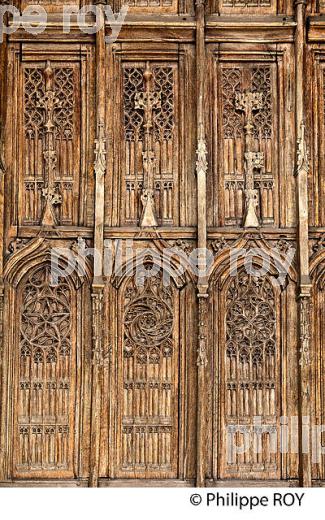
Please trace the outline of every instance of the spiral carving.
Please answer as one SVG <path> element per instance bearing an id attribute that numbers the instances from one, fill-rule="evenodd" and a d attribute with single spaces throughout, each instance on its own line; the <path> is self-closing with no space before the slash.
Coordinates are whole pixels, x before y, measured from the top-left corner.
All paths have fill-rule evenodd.
<path id="1" fill-rule="evenodd" d="M 144 287 L 137 288 L 132 280 L 132 288 L 128 287 L 126 294 L 128 303 L 125 309 L 124 330 L 124 356 L 129 357 L 136 356 L 138 363 L 159 363 L 161 356 L 168 357 L 172 356 L 172 347 L 173 315 L 171 303 L 171 293 L 163 287 L 159 278 L 155 278 L 146 280 Z"/>

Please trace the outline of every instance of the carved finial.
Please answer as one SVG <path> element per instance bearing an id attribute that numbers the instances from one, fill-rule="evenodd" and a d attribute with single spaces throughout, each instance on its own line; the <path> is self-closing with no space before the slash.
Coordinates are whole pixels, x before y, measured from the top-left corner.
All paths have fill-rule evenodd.
<path id="1" fill-rule="evenodd" d="M 55 172 L 57 164 L 57 154 L 54 140 L 55 118 L 55 110 L 62 107 L 62 101 L 56 95 L 53 83 L 54 74 L 49 59 L 43 72 L 45 83 L 45 89 L 46 91 L 44 95 L 38 94 L 37 99 L 37 108 L 41 108 L 44 113 L 45 147 L 43 154 L 45 162 L 45 186 L 42 192 L 45 204 L 41 221 L 42 225 L 51 227 L 57 224 L 57 220 L 54 211 L 53 207 L 62 204 L 62 197 L 58 192 L 57 188 L 54 186 Z"/>
<path id="2" fill-rule="evenodd" d="M 150 88 L 150 83 L 152 79 L 153 74 L 150 68 L 150 63 L 148 60 L 146 63 L 146 67 L 143 76 L 147 89 Z"/>
<path id="3" fill-rule="evenodd" d="M 252 140 L 254 126 L 253 121 L 253 112 L 263 109 L 263 98 L 262 93 L 247 91 L 243 93 L 237 92 L 236 95 L 235 102 L 236 110 L 244 112 L 245 124 L 244 128 L 245 132 L 245 214 L 243 223 L 244 227 L 259 227 L 259 222 L 257 214 L 258 200 L 258 192 L 255 188 L 254 179 L 254 171 L 257 169 L 263 169 L 265 160 L 264 153 L 260 152 L 254 152 L 252 149 L 253 145 Z"/>
<path id="4" fill-rule="evenodd" d="M 207 155 L 207 148 L 204 133 L 204 129 L 203 124 L 201 124 L 199 129 L 198 138 L 197 159 L 196 166 L 196 170 L 197 174 L 202 173 L 206 175 L 207 173 L 208 166 Z"/>
<path id="5" fill-rule="evenodd" d="M 144 115 L 143 125 L 145 132 L 144 150 L 142 154 L 143 158 L 143 165 L 144 177 L 143 188 L 141 196 L 141 201 L 143 206 L 143 210 L 140 222 L 140 227 L 158 227 L 155 208 L 154 197 L 154 176 L 156 165 L 156 157 L 153 145 L 153 120 L 154 110 L 161 108 L 161 92 L 153 91 L 151 88 L 152 72 L 150 68 L 150 62 L 148 61 L 143 75 L 145 86 L 145 92 L 140 92 L 135 95 L 135 108 L 143 111 Z"/>
<path id="6" fill-rule="evenodd" d="M 50 60 L 47 60 L 46 65 L 46 66 L 43 73 L 44 75 L 45 81 L 45 85 L 46 91 L 48 91 L 52 90 L 53 78 L 53 70 L 51 66 Z"/>

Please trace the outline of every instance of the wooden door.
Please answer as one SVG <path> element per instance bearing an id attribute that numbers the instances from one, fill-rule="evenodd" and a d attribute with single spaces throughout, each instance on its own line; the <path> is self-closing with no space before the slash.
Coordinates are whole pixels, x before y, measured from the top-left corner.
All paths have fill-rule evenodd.
<path id="1" fill-rule="evenodd" d="M 271 444 L 279 440 L 282 421 L 296 417 L 301 441 L 305 415 L 319 423 L 324 417 L 323 339 L 324 193 L 324 91 L 325 43 L 324 2 L 278 0 L 127 0 L 128 15 L 115 35 L 103 8 L 107 3 L 118 13 L 122 0 L 97 1 L 98 31 L 89 31 L 73 17 L 70 33 L 63 31 L 63 2 L 38 1 L 49 12 L 47 29 L 35 36 L 22 27 L 5 36 L 1 45 L 0 132 L 0 420 L 0 483 L 39 484 L 100 486 L 123 485 L 207 485 L 277 483 L 311 485 L 325 480 L 324 461 L 314 463 L 310 453 L 273 451 Z M 52 252 L 58 249 L 66 251 L 58 266 L 70 272 L 56 287 L 51 283 Z M 227 451 L 228 431 L 238 446 L 245 441 L 245 431 L 254 439 L 246 452 L 232 457 Z M 16 0 L 8 2 L 22 11 L 33 1 Z M 85 8 L 93 2 L 82 0 L 67 4 Z"/>
<path id="2" fill-rule="evenodd" d="M 74 476 L 75 438 L 75 411 L 78 405 L 77 394 L 78 382 L 77 361 L 76 297 L 75 290 L 63 281 L 56 287 L 51 286 L 50 267 L 41 267 L 28 274 L 19 287 L 19 298 L 16 309 L 18 325 L 16 335 L 13 392 L 15 397 L 13 405 L 14 413 L 14 437 L 13 460 L 15 478 L 70 478 Z"/>
<path id="3" fill-rule="evenodd" d="M 124 285 L 120 302 L 124 311 L 121 317 L 119 339 L 117 402 L 118 411 L 117 450 L 117 477 L 149 479 L 160 478 L 177 478 L 179 449 L 180 369 L 179 312 L 177 290 L 172 287 L 164 287 L 162 276 L 145 281 L 144 286 L 137 286 L 134 277 Z"/>

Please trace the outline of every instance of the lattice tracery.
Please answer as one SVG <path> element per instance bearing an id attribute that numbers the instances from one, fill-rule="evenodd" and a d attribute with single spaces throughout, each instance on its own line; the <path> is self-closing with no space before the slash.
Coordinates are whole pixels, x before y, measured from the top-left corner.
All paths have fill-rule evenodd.
<path id="1" fill-rule="evenodd" d="M 273 81 L 274 73 L 272 65 L 263 63 L 254 65 L 239 62 L 235 65 L 220 64 L 221 104 L 222 127 L 223 139 L 221 145 L 223 155 L 221 165 L 224 175 L 225 225 L 251 224 L 254 228 L 258 224 L 273 225 L 275 218 L 274 175 L 276 171 L 276 155 L 273 149 L 275 141 L 274 136 L 275 128 L 274 124 Z M 247 218 L 249 203 L 255 205 L 255 222 Z M 251 100 L 256 99 L 256 103 L 251 103 L 248 112 L 241 101 L 245 98 Z M 249 176 L 253 179 L 248 190 L 248 169 L 249 161 L 254 157 L 254 163 L 250 169 Z M 258 167 L 256 161 L 257 157 L 264 157 L 264 161 L 260 161 Z"/>
<path id="2" fill-rule="evenodd" d="M 243 131 L 243 119 L 241 115 L 236 112 L 235 105 L 236 92 L 240 92 L 242 87 L 242 71 L 238 68 L 224 68 L 222 72 L 222 86 L 223 108 L 223 127 L 224 137 L 227 138 L 233 139 L 242 135 Z"/>
<path id="3" fill-rule="evenodd" d="M 60 108 L 55 110 L 54 114 L 55 132 L 56 138 L 65 139 L 72 139 L 73 134 L 74 90 L 74 72 L 72 68 L 58 68 L 54 70 L 54 90 L 55 94 L 60 101 Z M 24 72 L 25 76 L 25 108 L 24 112 L 26 137 L 35 139 L 36 133 L 39 138 L 43 136 L 44 113 L 38 105 L 38 100 L 44 96 L 45 92 L 45 81 L 42 68 L 26 68 Z"/>
<path id="4" fill-rule="evenodd" d="M 141 110 L 135 108 L 135 97 L 138 92 L 142 92 L 144 88 L 143 71 L 141 68 L 129 67 L 124 68 L 124 113 L 125 139 L 128 141 L 135 141 L 135 139 L 143 140 L 143 115 Z"/>
<path id="5" fill-rule="evenodd" d="M 171 140 L 173 136 L 174 124 L 174 76 L 172 67 L 153 67 L 153 74 L 154 90 L 161 93 L 161 106 L 155 113 L 153 123 L 155 140 L 159 142 Z M 124 113 L 125 137 L 127 141 L 143 140 L 144 131 L 143 124 L 143 112 L 139 109 L 135 107 L 135 100 L 136 94 L 144 90 L 143 68 L 124 67 Z"/>
<path id="6" fill-rule="evenodd" d="M 45 67 L 42 65 L 24 68 L 24 131 L 25 137 L 23 158 L 24 162 L 24 200 L 23 205 L 25 213 L 23 219 L 25 224 L 38 225 L 44 216 L 46 200 L 50 200 L 53 195 L 57 198 L 52 202 L 54 219 L 59 224 L 72 224 L 73 218 L 73 188 L 79 172 L 79 158 L 80 152 L 77 145 L 79 138 L 78 120 L 76 116 L 77 78 L 76 68 L 72 66 L 64 67 L 60 66 L 54 67 L 49 60 Z"/>
<path id="7" fill-rule="evenodd" d="M 176 167 L 173 151 L 175 147 L 177 138 L 176 125 L 176 108 L 175 100 L 176 80 L 175 67 L 162 64 L 153 64 L 149 61 L 140 65 L 125 64 L 123 71 L 124 123 L 125 157 L 125 224 L 156 225 L 173 225 L 175 208 L 174 203 L 175 190 L 174 171 Z"/>
<path id="8" fill-rule="evenodd" d="M 272 5 L 271 0 L 223 0 L 221 4 L 225 7 L 239 8 L 252 7 L 269 7 Z"/>
<path id="9" fill-rule="evenodd" d="M 274 292 L 271 282 L 266 278 L 257 278 L 242 272 L 231 283 L 228 289 L 226 303 L 225 393 L 225 420 L 228 429 L 237 424 L 242 425 L 250 432 L 252 442 L 254 438 L 253 429 L 254 418 L 261 418 L 263 424 L 270 427 L 268 433 L 275 427 L 278 413 L 278 404 L 276 396 L 277 374 L 276 317 L 276 305 Z M 262 471 L 267 470 L 272 472 L 276 470 L 276 460 L 274 454 L 269 451 L 270 441 L 266 434 L 261 441 L 264 446 L 262 452 L 256 452 L 252 443 L 250 451 L 245 457 L 245 463 L 235 455 L 228 469 L 238 474 L 247 471 Z M 237 439 L 237 445 L 241 445 L 241 440 Z"/>
<path id="10" fill-rule="evenodd" d="M 60 101 L 60 109 L 56 110 L 55 113 L 54 120 L 56 124 L 56 138 L 72 140 L 73 136 L 74 96 L 74 72 L 72 68 L 61 68 L 54 71 L 54 83 L 56 95 Z"/>
<path id="11" fill-rule="evenodd" d="M 271 84 L 271 72 L 270 67 L 257 67 L 252 70 L 252 91 L 257 92 L 262 94 L 262 101 L 263 105 L 262 109 L 257 112 L 253 115 L 254 121 L 254 134 L 257 139 L 260 136 L 265 139 L 270 139 L 272 136 L 272 107 Z"/>
<path id="12" fill-rule="evenodd" d="M 127 0 L 126 2 L 128 6 L 132 8 L 132 7 L 145 9 L 152 8 L 166 8 L 173 6 L 174 2 L 173 0 Z"/>
<path id="13" fill-rule="evenodd" d="M 170 67 L 157 67 L 153 69 L 155 88 L 156 92 L 161 92 L 161 106 L 155 113 L 154 118 L 155 140 L 160 142 L 164 140 L 167 141 L 172 139 L 174 126 L 174 84 L 173 69 Z"/>
<path id="14" fill-rule="evenodd" d="M 69 433 L 72 423 L 70 408 L 70 401 L 73 397 L 71 389 L 74 374 L 73 369 L 73 358 L 71 320 L 71 291 L 68 284 L 62 280 L 58 286 L 51 287 L 50 268 L 40 268 L 29 276 L 23 289 L 20 329 L 20 357 L 19 370 L 18 426 L 19 459 L 17 463 L 17 472 L 28 471 L 68 470 L 72 463 L 69 448 Z"/>
<path id="15" fill-rule="evenodd" d="M 124 290 L 123 337 L 122 382 L 124 398 L 121 402 L 121 419 L 122 423 L 121 440 L 121 470 L 127 475 L 136 471 L 139 476 L 149 475 L 147 472 L 167 472 L 171 475 L 175 462 L 172 442 L 177 434 L 175 421 L 177 417 L 177 382 L 178 364 L 177 345 L 175 341 L 174 313 L 175 309 L 173 288 L 164 286 L 161 274 L 145 279 L 143 286 L 139 286 L 139 281 L 134 277 L 129 280 Z M 132 445 L 133 449 L 128 448 Z"/>
<path id="16" fill-rule="evenodd" d="M 45 91 L 45 83 L 43 74 L 41 69 L 32 68 L 28 68 L 24 70 L 25 80 L 25 110 L 24 114 L 25 122 L 25 130 L 26 136 L 34 140 L 36 136 L 41 137 L 43 136 L 43 129 L 44 115 L 42 110 L 37 105 L 38 97 L 44 95 Z"/>

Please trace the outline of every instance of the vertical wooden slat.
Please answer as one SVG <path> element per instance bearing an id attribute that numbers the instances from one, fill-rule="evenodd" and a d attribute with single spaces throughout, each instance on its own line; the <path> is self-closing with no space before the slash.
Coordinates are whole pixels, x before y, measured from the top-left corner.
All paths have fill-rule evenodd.
<path id="1" fill-rule="evenodd" d="M 199 488 L 205 485 L 205 457 L 206 443 L 205 439 L 206 435 L 205 420 L 206 388 L 205 375 L 207 363 L 206 346 L 207 336 L 207 308 L 208 302 L 206 268 L 207 226 L 206 219 L 207 215 L 206 210 L 206 180 L 208 164 L 207 163 L 207 148 L 205 139 L 204 118 L 205 72 L 205 0 L 196 0 L 196 50 L 197 84 L 197 163 L 196 167 L 197 181 L 197 204 L 198 212 L 197 216 L 198 220 L 197 224 L 198 230 L 198 248 L 200 251 L 201 272 L 198 278 L 198 301 L 199 309 L 197 373 L 198 377 L 197 398 L 197 464 L 196 483 Z"/>
<path id="2" fill-rule="evenodd" d="M 105 36 L 104 9 L 105 2 L 97 2 L 100 13 L 100 29 L 96 34 L 96 87 L 97 135 L 95 153 L 96 157 L 95 164 L 95 210 L 94 243 L 95 254 L 94 261 L 94 275 L 92 293 L 92 319 L 93 341 L 92 389 L 91 412 L 91 443 L 90 466 L 89 487 L 98 487 L 100 446 L 100 422 L 102 389 L 103 367 L 102 337 L 103 299 L 104 288 L 102 266 L 104 251 L 104 214 L 105 202 L 104 185 L 106 170 L 106 150 L 105 127 L 106 123 L 105 112 L 105 70 L 106 59 Z"/>
<path id="3" fill-rule="evenodd" d="M 310 355 L 310 307 L 311 287 L 309 275 L 308 221 L 308 204 L 307 181 L 309 167 L 305 136 L 304 89 L 303 91 L 305 64 L 305 18 L 306 0 L 296 0 L 296 13 L 295 58 L 296 72 L 296 129 L 297 145 L 296 166 L 297 188 L 298 228 L 299 274 L 299 308 L 300 342 L 299 371 L 300 379 L 299 384 L 300 390 L 299 401 L 300 465 L 300 485 L 305 486 L 311 486 L 311 446 L 303 444 L 303 420 L 311 418 L 310 394 L 311 390 L 310 385 L 311 368 Z"/>

